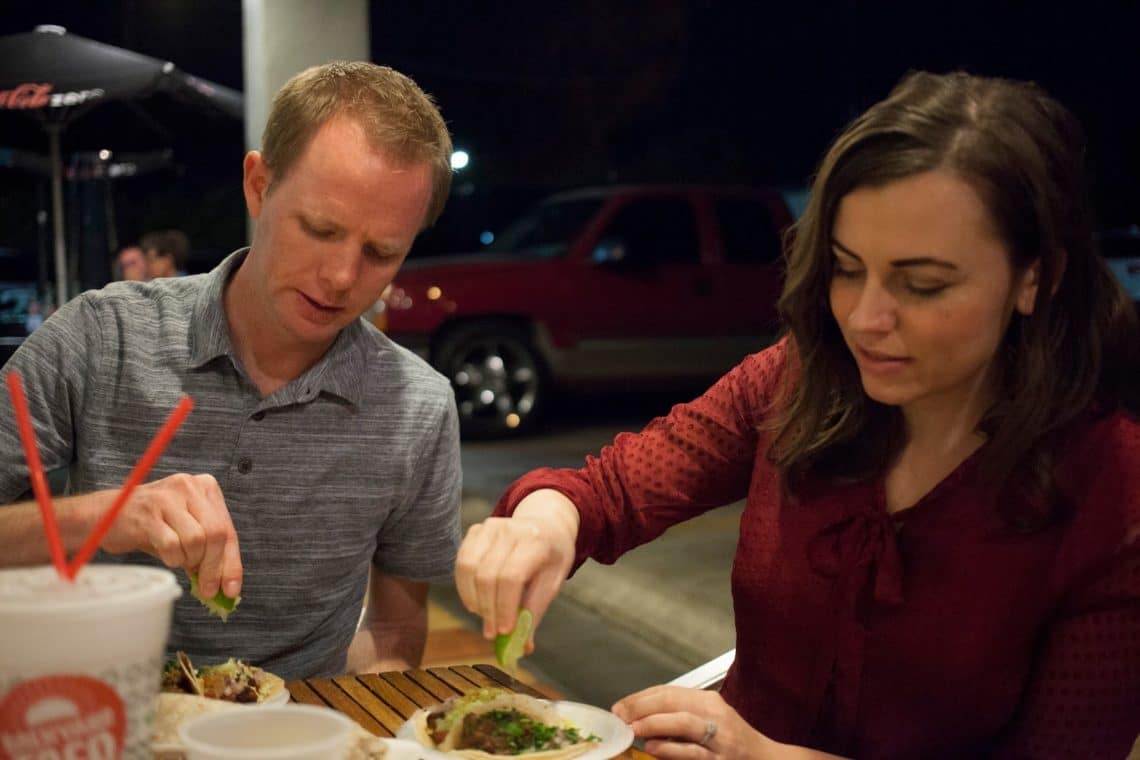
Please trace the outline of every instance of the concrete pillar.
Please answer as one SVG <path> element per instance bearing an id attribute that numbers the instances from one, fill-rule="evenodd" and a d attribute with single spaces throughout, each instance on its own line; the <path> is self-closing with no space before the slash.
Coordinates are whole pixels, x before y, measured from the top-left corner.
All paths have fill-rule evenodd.
<path id="1" fill-rule="evenodd" d="M 370 60 L 369 0 L 243 0 L 243 58 L 247 149 L 258 149 L 273 95 L 291 76 L 306 68 L 332 60 Z"/>

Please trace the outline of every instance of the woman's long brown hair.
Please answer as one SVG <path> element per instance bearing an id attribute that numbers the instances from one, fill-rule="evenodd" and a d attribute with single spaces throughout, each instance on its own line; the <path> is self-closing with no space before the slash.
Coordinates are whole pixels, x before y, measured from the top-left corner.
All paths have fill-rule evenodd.
<path id="1" fill-rule="evenodd" d="M 1135 308 L 1097 251 L 1087 197 L 1083 133 L 1071 113 L 1033 84 L 954 73 L 940 76 L 921 72 L 908 75 L 889 95 L 851 123 L 837 139 L 819 166 L 808 205 L 788 250 L 786 284 L 778 307 L 790 334 L 790 363 L 786 374 L 784 411 L 777 421 L 769 456 L 784 473 L 785 487 L 793 495 L 809 482 L 853 482 L 883 476 L 905 443 L 900 411 L 867 398 L 857 368 L 829 308 L 832 228 L 840 199 L 860 187 L 877 186 L 934 169 L 955 173 L 979 192 L 1010 253 L 1015 273 L 1040 262 L 1038 296 L 1031 316 L 1013 316 L 996 364 L 997 402 L 984 414 L 978 429 L 989 438 L 982 474 L 995 493 L 1035 494 L 1031 501 L 1046 506 L 1045 519 L 1064 506 L 1055 504 L 1050 453 L 1055 436 L 1078 417 L 1125 406 L 1136 412 L 1140 340 Z"/>

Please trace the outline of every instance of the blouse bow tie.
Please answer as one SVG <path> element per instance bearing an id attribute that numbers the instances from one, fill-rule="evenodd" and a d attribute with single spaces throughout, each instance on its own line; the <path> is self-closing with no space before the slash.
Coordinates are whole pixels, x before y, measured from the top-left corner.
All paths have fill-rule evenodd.
<path id="1" fill-rule="evenodd" d="M 885 513 L 858 512 L 844 517 L 823 528 L 809 543 L 808 558 L 813 569 L 825 577 L 850 576 L 853 592 L 859 597 L 869 588 L 875 601 L 884 605 L 895 606 L 903 603 L 902 565 L 897 546 L 895 522 Z"/>

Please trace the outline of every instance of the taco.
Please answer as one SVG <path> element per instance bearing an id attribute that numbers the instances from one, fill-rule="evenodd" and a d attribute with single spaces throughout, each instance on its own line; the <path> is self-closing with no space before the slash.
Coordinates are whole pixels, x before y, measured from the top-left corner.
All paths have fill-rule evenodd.
<path id="1" fill-rule="evenodd" d="M 154 720 L 152 726 L 152 742 L 157 747 L 156 754 L 162 757 L 182 757 L 178 728 L 182 723 L 200 714 L 237 709 L 246 709 L 232 703 L 181 693 L 161 693 L 156 701 Z"/>
<path id="2" fill-rule="evenodd" d="M 174 660 L 167 663 L 163 671 L 162 691 L 196 695 L 229 702 L 252 703 L 265 702 L 281 694 L 285 687 L 283 679 L 246 662 L 231 658 L 222 664 L 194 667 L 189 658 L 184 652 L 178 651 Z"/>
<path id="3" fill-rule="evenodd" d="M 416 737 L 424 746 L 471 760 L 490 760 L 507 756 L 521 756 L 531 760 L 568 760 L 586 752 L 600 739 L 582 731 L 560 717 L 550 702 L 498 689 L 482 689 L 477 692 L 448 700 L 440 705 L 417 713 L 413 722 Z"/>

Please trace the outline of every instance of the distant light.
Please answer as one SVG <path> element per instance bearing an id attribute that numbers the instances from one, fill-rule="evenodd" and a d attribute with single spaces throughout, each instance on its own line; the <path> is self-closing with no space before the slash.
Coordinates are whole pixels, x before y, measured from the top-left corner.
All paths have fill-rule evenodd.
<path id="1" fill-rule="evenodd" d="M 493 232 L 489 230 L 485 230 L 480 233 L 479 238 L 480 242 L 484 245 L 490 245 L 494 241 L 495 237 Z"/>
<path id="2" fill-rule="evenodd" d="M 437 286 L 432 285 L 426 290 L 426 295 L 429 300 L 433 301 L 437 300 L 441 297 L 442 293 L 441 289 Z"/>
<path id="3" fill-rule="evenodd" d="M 512 429 L 518 427 L 521 422 L 519 415 L 515 413 L 509 413 L 505 418 L 505 423 L 507 427 Z"/>
<path id="4" fill-rule="evenodd" d="M 138 173 L 138 165 L 132 162 L 110 163 L 107 170 L 109 177 L 117 177 L 132 176 Z"/>
<path id="5" fill-rule="evenodd" d="M 99 160 L 106 161 L 111 158 L 111 151 L 107 149 L 101 149 L 98 153 Z"/>
<path id="6" fill-rule="evenodd" d="M 482 390 L 479 395 L 479 400 L 484 404 L 489 405 L 495 400 L 495 396 L 494 392 L 488 389 Z"/>
<path id="7" fill-rule="evenodd" d="M 458 171 L 467 167 L 470 160 L 469 154 L 466 151 L 460 150 L 452 152 L 450 161 L 452 169 Z"/>

